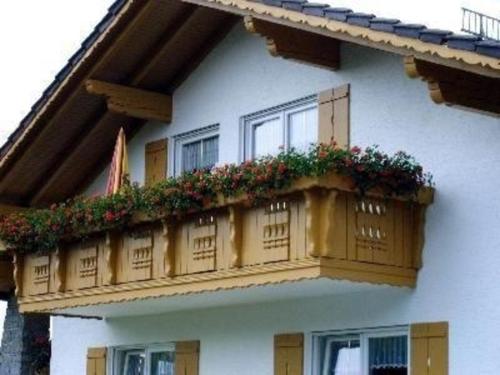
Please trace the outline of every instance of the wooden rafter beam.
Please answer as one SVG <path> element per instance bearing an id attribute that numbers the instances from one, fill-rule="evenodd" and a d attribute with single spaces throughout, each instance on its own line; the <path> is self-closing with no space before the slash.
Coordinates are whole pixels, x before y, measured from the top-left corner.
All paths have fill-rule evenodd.
<path id="1" fill-rule="evenodd" d="M 340 65 L 340 41 L 326 36 L 305 31 L 261 20 L 250 16 L 245 16 L 244 21 L 247 31 L 260 35 L 266 38 L 268 50 L 272 56 L 277 56 L 298 61 L 333 70 L 339 69 Z"/>
<path id="2" fill-rule="evenodd" d="M 106 98 L 108 110 L 115 113 L 146 120 L 155 120 L 165 122 L 170 122 L 172 118 L 172 96 L 111 83 L 94 80 L 87 80 L 85 84 L 88 93 L 105 97 Z"/>
<path id="3" fill-rule="evenodd" d="M 194 5 L 184 6 L 184 7 L 177 20 L 163 32 L 164 37 L 160 38 L 156 44 L 148 51 L 144 55 L 144 57 L 128 80 L 126 85 L 133 86 L 144 86 L 145 79 L 155 66 L 162 63 L 160 57 L 164 55 L 165 51 L 171 48 L 180 35 L 187 27 L 192 17 L 196 17 L 197 12 L 201 12 L 203 9 Z M 80 136 L 75 138 L 63 151 L 64 157 L 62 163 L 59 157 L 56 163 L 47 175 L 52 177 L 46 178 L 37 185 L 37 189 L 31 192 L 27 199 L 31 205 L 44 205 L 53 201 L 53 198 L 49 194 L 54 185 L 58 184 L 68 166 L 72 163 L 75 156 L 80 154 L 86 147 L 85 141 L 94 136 L 94 126 L 85 126 Z M 108 163 L 105 157 L 104 160 L 99 160 L 94 164 L 96 173 L 92 173 L 87 175 L 82 175 L 81 179 L 76 185 L 82 189 L 88 185 L 96 176 L 97 172 L 101 172 Z M 108 117 L 114 115 L 104 107 L 104 111 L 100 111 L 100 116 L 88 123 L 95 124 L 97 128 L 101 122 L 105 122 Z M 126 129 L 127 137 L 130 139 L 134 132 L 141 126 L 133 126 Z M 136 26 L 127 28 L 127 34 L 131 33 Z M 120 42 L 124 39 L 124 35 L 120 35 Z M 190 66 L 191 62 L 184 66 L 186 67 Z M 149 6 L 155 2 L 148 2 Z M 140 21 L 134 19 L 134 23 Z"/>
<path id="4" fill-rule="evenodd" d="M 438 104 L 446 104 L 452 106 L 458 106 L 496 116 L 500 116 L 500 79 L 483 76 L 453 68 L 448 67 L 420 60 L 412 56 L 409 56 L 404 59 L 405 70 L 408 76 L 412 78 L 420 78 L 428 84 L 429 93 L 433 101 Z"/>

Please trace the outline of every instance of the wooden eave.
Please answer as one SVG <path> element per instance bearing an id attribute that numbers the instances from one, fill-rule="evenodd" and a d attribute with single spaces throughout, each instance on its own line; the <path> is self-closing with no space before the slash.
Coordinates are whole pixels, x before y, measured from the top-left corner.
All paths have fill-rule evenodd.
<path id="1" fill-rule="evenodd" d="M 473 77 L 480 77 L 495 86 L 500 78 L 500 59 L 434 44 L 312 15 L 246 0 L 119 0 L 119 7 L 99 25 L 99 31 L 83 43 L 85 47 L 71 59 L 70 63 L 59 76 L 59 84 L 48 89 L 44 100 L 35 104 L 33 111 L 13 135 L 0 154 L 0 202 L 16 205 L 39 206 L 64 199 L 80 192 L 108 162 L 119 127 L 124 127 L 129 140 L 141 127 L 146 120 L 133 117 L 126 111 L 109 111 L 106 99 L 87 93 L 85 82 L 90 79 L 170 96 L 241 17 L 248 17 L 261 26 L 259 33 L 272 42 L 270 47 L 274 54 L 336 69 L 339 58 L 337 51 L 339 42 L 348 42 L 397 54 L 406 57 L 411 56 L 419 61 L 465 72 Z M 305 41 L 331 40 L 330 48 L 335 54 L 328 59 L 304 41 L 303 48 L 287 48 L 285 35 L 300 35 L 303 32 Z M 443 96 L 445 102 L 463 101 L 463 97 L 450 94 L 449 86 Z"/>

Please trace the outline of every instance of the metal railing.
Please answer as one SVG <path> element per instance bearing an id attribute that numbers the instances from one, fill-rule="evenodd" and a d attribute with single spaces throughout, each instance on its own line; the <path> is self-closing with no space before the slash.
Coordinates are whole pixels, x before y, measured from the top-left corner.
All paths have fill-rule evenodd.
<path id="1" fill-rule="evenodd" d="M 462 31 L 487 39 L 500 41 L 500 19 L 495 18 L 466 8 L 462 8 Z"/>

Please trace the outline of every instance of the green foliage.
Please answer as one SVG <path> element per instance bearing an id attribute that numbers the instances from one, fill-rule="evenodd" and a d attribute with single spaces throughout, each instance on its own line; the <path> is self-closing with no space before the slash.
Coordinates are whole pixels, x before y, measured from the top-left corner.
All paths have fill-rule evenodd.
<path id="1" fill-rule="evenodd" d="M 115 195 L 100 197 L 79 197 L 60 204 L 54 204 L 50 208 L 17 213 L 0 218 L 0 239 L 6 243 L 10 250 L 21 253 L 44 252 L 55 248 L 61 241 L 84 238 L 93 233 L 122 228 L 130 223 L 134 213 L 144 213 L 153 219 L 193 212 L 213 206 L 220 195 L 227 198 L 246 195 L 250 201 L 255 203 L 272 197 L 277 191 L 289 187 L 293 181 L 301 177 L 316 177 L 334 173 L 351 178 L 354 186 L 362 194 L 375 187 L 380 189 L 388 196 L 415 196 L 421 187 L 432 184 L 430 175 L 424 174 L 421 166 L 411 157 L 402 151 L 390 156 L 381 152 L 375 147 L 369 147 L 363 151 L 357 147 L 347 150 L 338 148 L 333 144 L 321 144 L 310 148 L 308 153 L 300 153 L 294 150 L 236 165 L 226 165 L 209 170 L 201 170 L 185 173 L 177 178 L 169 178 L 151 187 L 142 187 L 128 184 Z"/>

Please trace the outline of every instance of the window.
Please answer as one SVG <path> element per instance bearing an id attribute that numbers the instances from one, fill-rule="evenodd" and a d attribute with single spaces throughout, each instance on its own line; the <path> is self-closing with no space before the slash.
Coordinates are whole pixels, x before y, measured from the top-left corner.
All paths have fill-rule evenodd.
<path id="1" fill-rule="evenodd" d="M 219 155 L 219 146 L 218 125 L 211 126 L 175 136 L 174 174 L 178 175 L 184 172 L 192 171 L 198 169 L 211 168 L 217 164 Z"/>
<path id="2" fill-rule="evenodd" d="M 408 375 L 408 337 L 407 330 L 384 330 L 370 332 L 347 334 L 323 334 L 314 336 L 314 375 Z"/>
<path id="3" fill-rule="evenodd" d="M 175 352 L 173 344 L 170 346 L 155 346 L 115 349 L 115 358 L 114 362 L 113 375 L 174 375 Z"/>
<path id="4" fill-rule="evenodd" d="M 305 151 L 309 148 L 310 144 L 316 142 L 318 137 L 318 116 L 317 97 L 315 95 L 300 100 L 253 114 L 243 117 L 244 149 L 244 155 L 245 159 L 257 158 L 262 156 L 275 154 L 279 152 L 280 148 L 289 149 L 294 148 L 300 151 Z"/>

